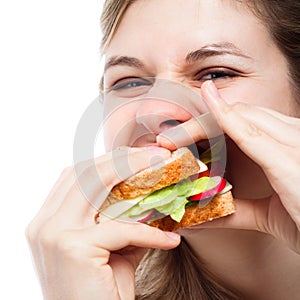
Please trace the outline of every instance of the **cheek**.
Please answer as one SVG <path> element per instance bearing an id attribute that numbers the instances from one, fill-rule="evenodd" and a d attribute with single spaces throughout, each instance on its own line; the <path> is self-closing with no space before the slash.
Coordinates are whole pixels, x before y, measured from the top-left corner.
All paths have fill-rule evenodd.
<path id="1" fill-rule="evenodd" d="M 115 148 L 121 146 L 128 145 L 130 141 L 130 138 L 134 130 L 136 124 L 135 119 L 134 110 L 128 107 L 124 107 L 109 113 L 104 122 L 103 127 L 103 134 L 105 147 L 106 151 L 110 151 Z"/>
<path id="2" fill-rule="evenodd" d="M 272 109 L 280 112 L 284 114 L 290 115 L 294 108 L 295 102 L 292 96 L 291 90 L 290 86 L 288 82 L 283 82 L 277 83 L 266 81 L 247 80 L 234 84 L 229 87 L 219 90 L 222 97 L 229 103 L 241 102 L 264 107 Z"/>

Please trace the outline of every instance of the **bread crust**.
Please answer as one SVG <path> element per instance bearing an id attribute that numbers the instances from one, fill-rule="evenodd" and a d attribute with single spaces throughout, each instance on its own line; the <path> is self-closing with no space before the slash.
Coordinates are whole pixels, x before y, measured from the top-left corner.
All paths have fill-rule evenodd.
<path id="1" fill-rule="evenodd" d="M 168 186 L 199 172 L 200 168 L 198 163 L 191 151 L 188 148 L 184 147 L 173 152 L 171 157 L 164 162 L 156 166 L 148 168 L 142 171 L 120 183 L 113 188 L 107 198 L 102 208 L 102 209 L 118 201 L 123 200 L 133 199 L 140 196 L 149 194 L 164 187 Z"/>
<path id="2" fill-rule="evenodd" d="M 215 196 L 205 207 L 198 207 L 197 203 L 187 207 L 184 215 L 182 219 L 179 223 L 175 221 L 169 216 L 163 218 L 158 220 L 152 221 L 149 225 L 160 229 L 166 231 L 176 231 L 180 229 L 196 225 L 222 217 L 229 215 L 235 212 L 236 208 L 231 191 L 229 191 L 223 194 Z"/>

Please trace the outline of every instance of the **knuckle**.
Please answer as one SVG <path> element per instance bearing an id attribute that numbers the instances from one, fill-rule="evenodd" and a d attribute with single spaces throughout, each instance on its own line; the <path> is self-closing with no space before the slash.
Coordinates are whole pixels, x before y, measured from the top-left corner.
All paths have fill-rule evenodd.
<path id="1" fill-rule="evenodd" d="M 262 131 L 254 124 L 250 122 L 247 127 L 247 132 L 248 136 L 253 137 L 258 137 L 262 135 Z"/>
<path id="2" fill-rule="evenodd" d="M 236 102 L 234 103 L 233 103 L 229 106 L 229 110 L 237 111 L 238 112 L 242 112 L 246 111 L 250 109 L 250 105 L 246 103 L 242 102 Z"/>
<path id="3" fill-rule="evenodd" d="M 37 240 L 41 246 L 41 247 L 46 248 L 52 247 L 55 245 L 56 239 L 56 234 L 51 224 L 47 223 L 48 224 L 44 224 L 39 231 L 37 236 Z"/>
<path id="4" fill-rule="evenodd" d="M 78 180 L 80 181 L 82 180 L 83 182 L 88 181 L 94 181 L 99 178 L 99 176 L 96 165 L 94 162 L 89 162 L 85 161 L 87 162 L 82 162 L 76 165 L 75 168 L 75 174 Z"/>
<path id="5" fill-rule="evenodd" d="M 250 107 L 247 103 L 239 102 L 234 102 L 236 103 L 232 103 L 223 107 L 223 117 L 227 120 L 235 119 L 235 116 L 239 115 L 243 115 L 244 113 L 250 109 Z"/>
<path id="6" fill-rule="evenodd" d="M 92 180 L 96 177 L 94 176 L 98 176 L 94 161 L 92 160 L 88 160 L 84 161 L 81 161 L 74 165 L 73 171 L 77 180 L 80 181 Z"/>
<path id="7" fill-rule="evenodd" d="M 37 236 L 37 229 L 34 223 L 34 221 L 33 221 L 29 223 L 25 229 L 25 236 L 30 245 L 33 245 L 31 244 L 35 243 Z"/>
<path id="8" fill-rule="evenodd" d="M 75 257 L 77 258 L 81 256 L 83 247 L 83 243 L 74 235 L 72 231 L 69 230 L 57 231 L 55 226 L 52 221 L 47 223 L 43 225 L 40 230 L 36 230 L 34 226 L 32 230 L 30 226 L 28 226 L 26 234 L 28 234 L 31 240 L 32 240 L 36 243 L 38 243 L 42 250 L 42 251 L 46 251 L 50 250 L 59 253 L 65 257 Z"/>
<path id="9" fill-rule="evenodd" d="M 73 173 L 74 172 L 74 168 L 73 166 L 70 166 L 66 167 L 62 170 L 61 175 L 61 177 L 66 177 Z"/>
<path id="10" fill-rule="evenodd" d="M 90 165 L 88 166 L 87 166 L 83 169 L 81 173 L 76 173 L 77 177 L 77 178 L 81 179 L 79 178 L 93 179 L 96 174 L 96 171 L 94 167 Z"/>
<path id="11" fill-rule="evenodd" d="M 36 217 L 26 226 L 25 231 L 25 236 L 29 244 L 32 245 L 36 244 L 40 242 L 41 237 L 45 236 L 49 236 L 47 232 L 47 234 L 44 234 L 45 229 L 44 228 L 46 227 L 45 224 L 41 224 Z"/>
<path id="12" fill-rule="evenodd" d="M 102 162 L 96 165 L 96 170 L 93 172 L 97 171 L 97 174 L 100 186 L 106 190 L 110 191 L 113 187 L 121 181 L 118 176 L 113 160 L 107 160 L 109 161 Z"/>

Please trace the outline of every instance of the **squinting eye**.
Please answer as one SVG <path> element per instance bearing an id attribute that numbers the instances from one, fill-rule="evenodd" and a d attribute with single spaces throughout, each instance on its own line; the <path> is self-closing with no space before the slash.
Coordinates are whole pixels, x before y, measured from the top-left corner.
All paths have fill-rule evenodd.
<path id="1" fill-rule="evenodd" d="M 222 72 L 214 72 L 216 73 L 211 73 L 206 75 L 201 78 L 204 80 L 213 80 L 221 78 L 232 77 L 232 75 Z"/>
<path id="2" fill-rule="evenodd" d="M 220 68 L 220 69 L 210 69 L 202 71 L 196 74 L 195 79 L 195 80 L 199 81 L 214 80 L 232 78 L 237 76 L 237 72 L 234 71 L 229 69 Z"/>
<path id="3" fill-rule="evenodd" d="M 111 90 L 116 91 L 122 90 L 129 89 L 137 88 L 143 86 L 149 86 L 153 84 L 153 82 L 149 80 L 142 78 L 127 78 L 119 80 L 116 84 L 114 84 L 111 89 Z"/>
<path id="4" fill-rule="evenodd" d="M 113 96 L 115 99 L 120 98 L 118 99 L 127 98 L 133 98 L 138 97 L 145 94 L 149 92 L 155 82 L 155 78 L 153 77 L 125 77 L 114 82 L 111 86 L 106 89 L 105 94 L 108 95 Z"/>

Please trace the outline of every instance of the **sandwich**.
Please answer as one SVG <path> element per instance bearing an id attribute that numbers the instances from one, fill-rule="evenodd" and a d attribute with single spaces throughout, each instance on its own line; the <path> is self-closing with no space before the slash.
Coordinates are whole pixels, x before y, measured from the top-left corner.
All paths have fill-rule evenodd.
<path id="1" fill-rule="evenodd" d="M 210 172 L 207 165 L 197 159 L 187 147 L 183 147 L 174 151 L 169 159 L 152 167 L 143 170 L 118 184 L 112 189 L 96 217 L 95 218 L 96 223 L 101 221 L 101 218 L 117 219 L 125 221 L 135 221 L 148 224 L 166 231 L 175 231 L 179 229 L 199 224 L 232 214 L 236 209 L 231 191 L 232 186 L 221 176 L 210 176 Z M 208 162 L 207 152 L 202 156 L 204 161 Z"/>

